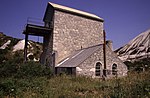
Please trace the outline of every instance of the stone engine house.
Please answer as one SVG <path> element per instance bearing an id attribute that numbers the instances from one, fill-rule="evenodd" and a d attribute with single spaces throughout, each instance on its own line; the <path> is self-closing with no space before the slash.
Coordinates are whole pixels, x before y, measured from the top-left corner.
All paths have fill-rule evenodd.
<path id="1" fill-rule="evenodd" d="M 110 41 L 106 41 L 105 43 L 104 32 L 104 27 L 103 29 L 104 20 L 96 15 L 81 11 L 71 8 L 49 2 L 47 6 L 45 14 L 43 20 L 45 24 L 44 26 L 40 26 L 29 24 L 27 24 L 26 29 L 24 32 L 26 41 L 25 44 L 25 60 L 26 60 L 28 35 L 43 36 L 43 52 L 41 55 L 40 62 L 47 65 L 51 67 L 56 74 L 64 73 L 76 75 L 83 75 L 93 77 L 93 78 L 100 77 L 106 72 L 107 77 L 112 77 L 116 75 L 121 76 L 122 76 L 126 75 L 127 71 L 127 67 L 126 66 L 117 56 L 112 50 L 112 42 Z"/>

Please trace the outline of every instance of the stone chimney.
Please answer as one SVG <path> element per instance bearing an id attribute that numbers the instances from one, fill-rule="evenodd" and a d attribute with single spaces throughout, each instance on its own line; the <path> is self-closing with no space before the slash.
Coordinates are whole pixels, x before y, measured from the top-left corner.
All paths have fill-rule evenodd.
<path id="1" fill-rule="evenodd" d="M 111 40 L 107 40 L 106 43 L 107 46 L 112 50 L 113 50 L 112 42 L 113 43 Z"/>

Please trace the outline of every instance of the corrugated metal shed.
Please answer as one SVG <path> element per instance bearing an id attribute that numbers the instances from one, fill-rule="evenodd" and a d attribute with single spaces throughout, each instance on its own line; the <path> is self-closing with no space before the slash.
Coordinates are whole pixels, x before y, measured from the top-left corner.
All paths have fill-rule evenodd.
<path id="1" fill-rule="evenodd" d="M 86 48 L 76 51 L 69 56 L 57 65 L 56 67 L 75 67 L 79 65 L 80 64 L 89 57 L 96 51 L 102 47 L 104 46 L 102 45 L 98 45 L 94 46 L 91 47 L 87 48 Z"/>

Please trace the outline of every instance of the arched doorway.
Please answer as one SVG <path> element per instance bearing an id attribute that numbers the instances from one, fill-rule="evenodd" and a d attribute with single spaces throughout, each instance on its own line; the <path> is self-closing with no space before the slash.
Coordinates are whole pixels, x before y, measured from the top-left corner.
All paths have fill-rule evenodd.
<path id="1" fill-rule="evenodd" d="M 113 64 L 112 67 L 112 75 L 117 75 L 117 64 Z"/>
<path id="2" fill-rule="evenodd" d="M 97 62 L 95 68 L 95 76 L 100 76 L 101 74 L 101 68 L 102 64 L 99 62 Z"/>

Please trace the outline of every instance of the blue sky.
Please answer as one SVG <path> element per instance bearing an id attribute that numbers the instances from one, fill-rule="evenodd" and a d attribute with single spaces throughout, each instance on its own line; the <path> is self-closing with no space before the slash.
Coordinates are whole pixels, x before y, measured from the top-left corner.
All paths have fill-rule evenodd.
<path id="1" fill-rule="evenodd" d="M 32 17 L 42 19 L 44 15 L 47 4 L 49 1 L 55 3 L 74 8 L 80 10 L 95 14 L 100 17 L 104 19 L 104 29 L 106 30 L 107 36 L 106 34 L 107 38 L 108 39 L 113 41 L 113 46 L 115 49 L 120 47 L 127 43 L 128 42 L 136 36 L 142 32 L 148 29 L 150 29 L 150 0 L 1 0 L 0 3 L 0 32 L 4 32 L 4 34 L 18 38 L 24 38 L 24 36 L 22 32 L 26 23 L 27 23 L 27 19 L 28 17 Z"/>

